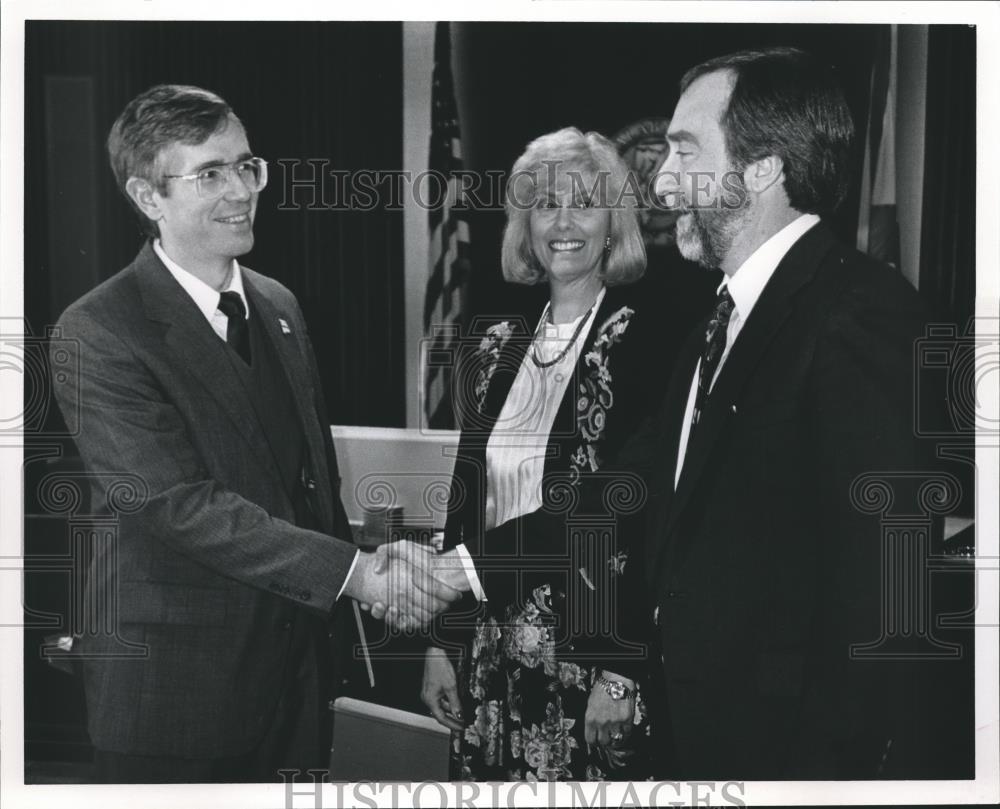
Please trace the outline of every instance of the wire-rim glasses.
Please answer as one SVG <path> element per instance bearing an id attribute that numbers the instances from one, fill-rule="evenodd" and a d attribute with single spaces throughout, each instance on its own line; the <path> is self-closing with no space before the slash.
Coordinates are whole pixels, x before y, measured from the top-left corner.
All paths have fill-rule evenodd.
<path id="1" fill-rule="evenodd" d="M 183 175 L 164 175 L 164 179 L 176 179 L 194 182 L 197 194 L 203 198 L 212 198 L 220 196 L 225 192 L 232 178 L 238 178 L 251 193 L 259 192 L 266 186 L 268 177 L 266 161 L 256 156 L 226 164 L 207 167 L 197 172 Z"/>

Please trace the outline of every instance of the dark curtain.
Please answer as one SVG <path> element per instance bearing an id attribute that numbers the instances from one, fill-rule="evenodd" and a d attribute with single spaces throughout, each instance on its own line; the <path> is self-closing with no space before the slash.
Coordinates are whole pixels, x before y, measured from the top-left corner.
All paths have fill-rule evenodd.
<path id="1" fill-rule="evenodd" d="M 937 443 L 937 451 L 961 482 L 962 500 L 957 513 L 974 517 L 975 467 L 976 385 L 989 382 L 975 358 L 975 252 L 977 176 L 975 160 L 976 138 L 976 66 L 977 30 L 972 26 L 929 26 L 924 186 L 919 288 L 937 324 L 920 367 L 922 378 L 937 381 L 922 387 L 921 412 L 935 415 L 920 425 Z M 943 405 L 926 402 L 927 397 L 936 396 Z"/>
<path id="2" fill-rule="evenodd" d="M 102 144 L 110 126 L 129 98 L 156 83 L 192 83 L 215 91 L 231 104 L 247 128 L 252 150 L 270 162 L 270 180 L 258 206 L 255 249 L 240 261 L 286 284 L 298 297 L 309 326 L 333 423 L 400 427 L 405 425 L 402 211 L 376 207 L 365 211 L 330 209 L 338 190 L 325 171 L 400 170 L 402 159 L 402 23 L 242 22 L 30 22 L 26 26 L 25 166 L 25 313 L 34 332 L 40 335 L 79 294 L 130 263 L 143 240 L 129 208 L 115 186 Z"/>
<path id="3" fill-rule="evenodd" d="M 975 289 L 975 256 L 976 186 L 975 161 L 976 133 L 976 29 L 968 26 L 929 26 L 923 211 L 919 289 L 938 319 L 956 324 L 963 330 L 974 313 Z"/>
<path id="4" fill-rule="evenodd" d="M 991 384 L 989 366 L 977 361 L 975 348 L 976 232 L 976 67 L 977 31 L 973 26 L 931 26 L 928 33 L 927 92 L 923 204 L 919 289 L 936 322 L 920 356 L 917 370 L 920 383 L 917 426 L 940 459 L 940 470 L 952 474 L 959 482 L 960 502 L 951 515 L 976 518 L 976 426 L 983 423 L 977 412 L 977 386 Z M 959 633 L 953 637 L 964 645 L 962 663 L 941 668 L 939 683 L 933 694 L 947 711 L 947 724 L 938 728 L 939 738 L 951 740 L 940 761 L 942 767 L 974 760 L 974 682 L 976 656 L 970 621 L 958 619 Z M 971 559 L 966 559 L 967 567 L 953 566 L 950 575 L 933 575 L 932 589 L 937 615 L 970 615 L 977 598 L 975 572 L 971 570 Z M 965 548 L 976 549 L 979 526 L 974 524 L 944 542 L 943 553 L 963 553 Z M 996 340 L 995 333 L 977 337 Z"/>

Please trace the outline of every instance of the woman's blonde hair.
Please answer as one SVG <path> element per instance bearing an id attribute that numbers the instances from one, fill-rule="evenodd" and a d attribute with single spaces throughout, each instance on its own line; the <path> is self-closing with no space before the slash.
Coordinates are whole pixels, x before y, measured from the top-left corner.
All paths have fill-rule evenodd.
<path id="1" fill-rule="evenodd" d="M 534 139 L 515 163 L 507 184 L 505 204 L 507 219 L 501 251 L 502 271 L 506 281 L 533 285 L 545 281 L 545 272 L 531 247 L 530 214 L 538 195 L 539 186 L 554 175 L 555 169 L 574 170 L 593 176 L 594 188 L 601 189 L 598 205 L 610 207 L 610 245 L 601 272 L 605 284 L 609 286 L 637 281 L 643 274 L 646 266 L 646 252 L 640 230 L 636 207 L 639 189 L 613 144 L 597 132 L 584 133 L 574 127 L 567 127 Z"/>

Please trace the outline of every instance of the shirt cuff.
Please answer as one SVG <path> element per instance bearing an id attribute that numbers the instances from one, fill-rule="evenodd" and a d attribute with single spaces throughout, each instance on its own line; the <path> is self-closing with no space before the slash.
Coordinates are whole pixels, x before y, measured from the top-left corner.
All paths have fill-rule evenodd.
<path id="1" fill-rule="evenodd" d="M 345 588 L 353 573 L 359 559 L 361 551 L 359 549 L 355 555 L 347 574 L 339 591 L 335 600 L 339 600 L 343 593 Z"/>
<path id="2" fill-rule="evenodd" d="M 475 569 L 474 564 L 463 542 L 462 543 L 455 547 L 470 585 L 470 588 L 477 601 L 482 602 L 488 600 Z"/>

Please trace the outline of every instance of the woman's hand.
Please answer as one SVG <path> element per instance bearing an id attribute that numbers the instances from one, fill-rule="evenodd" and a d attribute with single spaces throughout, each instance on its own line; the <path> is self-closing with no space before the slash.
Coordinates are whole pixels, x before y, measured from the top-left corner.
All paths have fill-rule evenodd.
<path id="1" fill-rule="evenodd" d="M 464 727 L 454 668 L 443 649 L 431 646 L 426 653 L 421 698 L 437 721 L 444 726 L 452 730 L 461 731 Z"/>
<path id="2" fill-rule="evenodd" d="M 600 683 L 594 682 L 588 702 L 585 718 L 585 739 L 588 744 L 596 744 L 607 747 L 621 745 L 628 737 L 632 729 L 635 707 L 635 683 L 627 678 L 606 671 L 602 673 L 606 679 L 619 681 L 632 691 L 633 695 L 619 700 L 614 700 Z"/>

